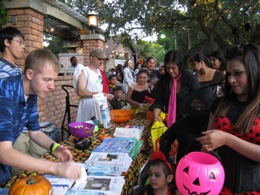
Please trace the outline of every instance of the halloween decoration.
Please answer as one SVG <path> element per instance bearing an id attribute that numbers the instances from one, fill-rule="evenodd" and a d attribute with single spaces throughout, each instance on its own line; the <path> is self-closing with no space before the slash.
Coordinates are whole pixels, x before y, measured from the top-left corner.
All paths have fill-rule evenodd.
<path id="1" fill-rule="evenodd" d="M 111 121 L 115 123 L 121 123 L 129 121 L 132 117 L 132 114 L 130 110 L 110 110 Z"/>
<path id="2" fill-rule="evenodd" d="M 36 175 L 38 176 L 31 176 L 23 178 L 14 183 L 11 187 L 9 191 L 8 195 L 46 195 L 51 195 L 52 193 L 52 187 L 50 182 L 44 177 L 40 175 Z"/>
<path id="3" fill-rule="evenodd" d="M 214 156 L 210 154 L 202 152 L 191 152 L 183 157 L 179 162 L 177 166 L 176 173 L 176 183 L 179 190 L 183 195 L 214 195 L 219 194 L 223 186 L 224 182 L 224 176 L 225 178 L 224 170 L 221 164 L 218 159 Z"/>

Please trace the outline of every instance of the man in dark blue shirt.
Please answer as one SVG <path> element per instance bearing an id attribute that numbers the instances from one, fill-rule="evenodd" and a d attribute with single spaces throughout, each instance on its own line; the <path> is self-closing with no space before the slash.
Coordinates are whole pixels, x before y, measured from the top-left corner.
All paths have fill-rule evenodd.
<path id="1" fill-rule="evenodd" d="M 37 108 L 37 97 L 44 98 L 50 91 L 54 90 L 54 81 L 57 77 L 60 70 L 60 66 L 58 60 L 50 51 L 43 49 L 36 49 L 28 55 L 25 62 L 25 66 L 23 74 L 13 73 L 13 69 L 0 67 L 0 151 L 0 185 L 6 183 L 10 178 L 10 166 L 16 167 L 20 169 L 27 170 L 41 171 L 73 179 L 78 179 L 81 175 L 81 168 L 72 162 L 72 156 L 68 148 L 60 145 L 56 143 L 41 131 L 39 125 L 39 118 Z M 47 149 L 63 162 L 66 163 L 58 164 L 53 162 L 35 158 L 22 153 L 16 150 L 12 146 L 13 144 L 25 127 L 27 127 L 30 138 L 40 146 Z"/>

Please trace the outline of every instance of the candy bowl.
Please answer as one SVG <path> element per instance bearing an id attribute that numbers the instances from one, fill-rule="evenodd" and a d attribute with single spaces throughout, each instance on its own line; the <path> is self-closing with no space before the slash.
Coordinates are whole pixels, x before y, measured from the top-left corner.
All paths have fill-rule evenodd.
<path id="1" fill-rule="evenodd" d="M 68 124 L 69 128 L 71 135 L 72 135 L 81 139 L 83 139 L 93 135 L 93 131 L 95 127 L 95 125 L 90 123 L 84 122 L 72 122 Z"/>
<path id="2" fill-rule="evenodd" d="M 111 121 L 115 123 L 121 123 L 129 121 L 132 117 L 132 112 L 129 110 L 125 110 L 118 109 L 114 110 L 110 110 Z"/>

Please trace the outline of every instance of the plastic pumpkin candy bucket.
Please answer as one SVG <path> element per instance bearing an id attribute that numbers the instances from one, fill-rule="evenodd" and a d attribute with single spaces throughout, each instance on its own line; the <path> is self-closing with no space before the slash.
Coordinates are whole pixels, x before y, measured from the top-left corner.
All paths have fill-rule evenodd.
<path id="1" fill-rule="evenodd" d="M 224 182 L 225 175 L 223 167 L 219 160 L 214 156 L 210 154 L 202 152 L 191 152 L 183 157 L 179 162 L 176 169 L 176 182 L 178 189 L 182 195 L 197 194 L 214 195 L 219 194 L 223 186 Z"/>

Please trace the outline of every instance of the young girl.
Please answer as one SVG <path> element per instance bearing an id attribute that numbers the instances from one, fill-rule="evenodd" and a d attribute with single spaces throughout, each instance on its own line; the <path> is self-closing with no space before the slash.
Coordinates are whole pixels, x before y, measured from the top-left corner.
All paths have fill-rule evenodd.
<path id="1" fill-rule="evenodd" d="M 162 152 L 156 152 L 152 154 L 150 161 L 150 171 L 149 178 L 150 184 L 146 185 L 143 190 L 140 194 L 147 195 L 171 195 L 175 194 L 175 190 L 176 190 L 174 182 L 174 176 L 173 169 L 172 165 L 168 162 Z"/>
<path id="2" fill-rule="evenodd" d="M 131 104 L 134 108 L 136 108 L 140 107 L 141 103 L 144 103 L 145 101 L 145 96 L 151 97 L 150 96 L 150 94 L 148 80 L 148 74 L 147 70 L 143 69 L 140 69 L 137 75 L 137 83 L 135 84 L 130 86 L 127 92 L 126 97 L 126 101 Z"/>
<path id="3" fill-rule="evenodd" d="M 260 50 L 255 46 L 250 44 L 245 46 L 239 45 L 228 49 L 226 54 L 227 62 L 226 80 L 225 85 L 224 96 L 220 104 L 217 108 L 212 110 L 207 131 L 202 133 L 205 135 L 197 139 L 203 145 L 203 149 L 207 151 L 217 150 L 218 155 L 220 158 L 225 171 L 225 181 L 224 185 L 225 189 L 221 194 L 251 194 L 249 195 L 259 194 L 260 188 L 260 114 Z"/>

